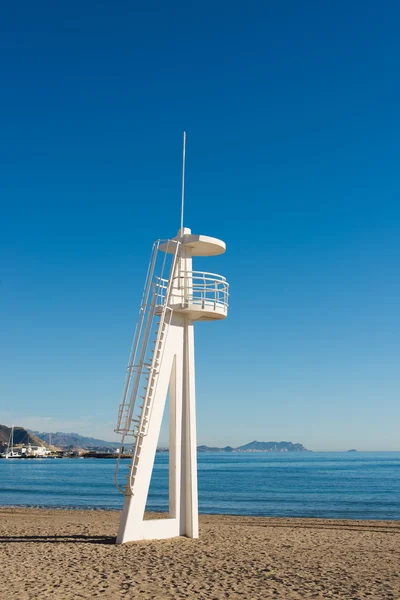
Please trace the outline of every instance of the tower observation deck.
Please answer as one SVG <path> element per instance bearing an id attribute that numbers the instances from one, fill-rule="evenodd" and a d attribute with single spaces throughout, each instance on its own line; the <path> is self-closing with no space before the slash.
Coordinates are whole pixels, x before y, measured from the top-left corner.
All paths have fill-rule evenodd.
<path id="1" fill-rule="evenodd" d="M 177 313 L 183 314 L 193 321 L 206 321 L 217 320 L 226 318 L 228 309 L 228 284 L 225 278 L 217 274 L 192 270 L 192 258 L 198 256 L 214 256 L 224 253 L 226 248 L 225 243 L 218 239 L 202 235 L 193 235 L 189 228 L 184 228 L 178 235 L 169 242 L 160 246 L 160 250 L 172 254 L 176 252 L 176 247 L 180 243 L 180 254 L 176 270 L 171 281 L 172 285 L 167 306 Z M 161 278 L 156 282 L 157 302 L 156 312 L 160 313 L 165 302 L 165 298 L 170 280 Z"/>

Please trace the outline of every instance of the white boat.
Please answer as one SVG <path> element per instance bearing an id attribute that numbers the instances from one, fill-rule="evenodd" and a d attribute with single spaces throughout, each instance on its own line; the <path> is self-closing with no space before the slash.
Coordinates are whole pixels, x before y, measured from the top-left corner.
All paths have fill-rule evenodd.
<path id="1" fill-rule="evenodd" d="M 7 459 L 20 458 L 21 458 L 21 455 L 18 453 L 14 451 L 5 451 L 7 452 L 3 454 L 3 457 Z"/>
<path id="2" fill-rule="evenodd" d="M 18 454 L 20 453 L 14 451 L 14 426 L 12 426 L 11 431 L 10 437 L 8 445 L 6 452 L 2 455 L 3 458 L 10 459 L 21 458 L 21 454 Z"/>

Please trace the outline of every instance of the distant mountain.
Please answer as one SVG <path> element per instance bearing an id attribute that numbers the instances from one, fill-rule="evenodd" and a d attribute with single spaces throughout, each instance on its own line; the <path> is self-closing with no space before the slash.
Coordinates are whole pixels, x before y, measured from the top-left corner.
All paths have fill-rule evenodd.
<path id="1" fill-rule="evenodd" d="M 67 433 L 59 432 L 53 433 L 34 431 L 30 432 L 48 444 L 50 443 L 50 434 L 51 436 L 51 445 L 61 448 L 70 448 L 93 449 L 104 451 L 105 450 L 114 450 L 120 447 L 120 442 L 109 442 L 99 439 L 90 437 L 82 436 L 76 433 Z"/>
<path id="2" fill-rule="evenodd" d="M 203 445 L 197 448 L 199 452 L 305 452 L 309 451 L 302 444 L 282 441 L 283 442 L 258 442 L 256 440 L 245 445 L 234 448 L 230 446 L 223 448 L 210 447 Z"/>
<path id="3" fill-rule="evenodd" d="M 214 447 L 209 447 L 205 445 L 202 445 L 197 447 L 197 451 L 200 452 L 232 452 L 236 450 L 230 446 L 222 447 L 224 448 Z"/>
<path id="4" fill-rule="evenodd" d="M 14 432 L 13 436 L 14 440 L 14 445 L 25 444 L 23 445 L 30 444 L 34 446 L 47 446 L 41 439 L 28 430 L 22 427 L 14 427 Z M 0 446 L 7 446 L 9 442 L 11 433 L 11 428 L 4 425 L 0 425 Z"/>
<path id="5" fill-rule="evenodd" d="M 265 452 L 289 452 L 308 451 L 302 444 L 282 441 L 280 442 L 258 442 L 256 440 L 245 445 L 239 447 L 237 450 L 244 452 L 252 451 Z"/>

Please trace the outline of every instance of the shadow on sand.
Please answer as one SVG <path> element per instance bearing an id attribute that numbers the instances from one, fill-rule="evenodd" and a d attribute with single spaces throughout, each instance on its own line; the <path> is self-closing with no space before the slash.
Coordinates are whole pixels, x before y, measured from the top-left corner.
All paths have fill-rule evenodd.
<path id="1" fill-rule="evenodd" d="M 116 536 L 104 536 L 82 535 L 50 535 L 48 536 L 0 536 L 0 543 L 30 543 L 28 542 L 37 543 L 86 543 L 107 545 L 116 543 Z"/>

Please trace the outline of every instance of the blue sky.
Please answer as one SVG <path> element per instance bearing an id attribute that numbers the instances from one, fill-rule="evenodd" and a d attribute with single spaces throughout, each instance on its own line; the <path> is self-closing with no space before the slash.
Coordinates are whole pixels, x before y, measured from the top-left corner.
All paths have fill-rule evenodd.
<path id="1" fill-rule="evenodd" d="M 227 254 L 198 262 L 195 267 L 226 275 L 231 285 L 231 308 L 226 322 L 196 325 L 198 443 L 237 445 L 254 439 L 298 441 L 315 450 L 358 448 L 368 450 L 400 450 L 399 354 L 400 158 L 399 3 L 392 1 L 226 2 L 201 2 L 21 2 L 2 7 L 1 59 L 0 234 L 1 268 L 0 422 L 49 431 L 62 430 L 114 439 L 113 427 L 151 245 L 156 238 L 174 236 L 179 226 L 181 139 L 183 129 L 188 130 L 186 225 L 196 232 L 223 238 L 227 244 Z"/>

